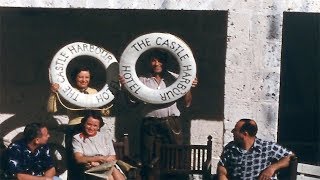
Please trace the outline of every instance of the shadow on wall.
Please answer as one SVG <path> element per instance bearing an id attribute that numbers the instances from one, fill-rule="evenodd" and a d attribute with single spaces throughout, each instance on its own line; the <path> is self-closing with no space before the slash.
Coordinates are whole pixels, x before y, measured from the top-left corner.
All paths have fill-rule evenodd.
<path id="1" fill-rule="evenodd" d="M 199 84 L 193 91 L 194 98 L 192 107 L 186 111 L 182 109 L 184 127 L 186 134 L 185 142 L 189 142 L 190 124 L 190 119 L 223 119 L 224 105 L 224 83 L 227 25 L 227 11 L 185 11 L 163 10 L 159 11 L 149 10 L 107 10 L 67 9 L 11 8 L 0 8 L 0 34 L 1 38 L 0 49 L 0 137 L 5 137 L 11 132 L 15 132 L 16 128 L 22 127 L 26 124 L 33 121 L 44 121 L 50 124 L 52 140 L 61 145 L 63 133 L 56 129 L 60 124 L 49 114 L 45 112 L 45 108 L 49 92 L 48 67 L 55 53 L 62 47 L 72 42 L 85 42 L 102 47 L 111 52 L 119 59 L 123 51 L 132 40 L 140 35 L 152 32 L 167 32 L 175 35 L 184 40 L 193 51 L 197 65 Z M 141 120 L 137 108 L 122 106 L 115 110 L 116 120 L 116 136 L 121 137 L 123 133 L 129 133 L 131 149 L 138 152 L 140 142 L 139 137 Z M 104 74 L 94 76 L 96 85 L 104 81 L 106 76 L 100 68 L 93 64 L 92 68 Z M 57 114 L 65 114 L 65 110 L 60 108 Z M 3 114 L 12 114 L 11 118 L 6 118 Z"/>
<path id="2" fill-rule="evenodd" d="M 2 156 L 4 151 L 8 145 L 12 142 L 22 138 L 22 134 L 25 126 L 32 122 L 37 122 L 46 124 L 49 130 L 50 136 L 48 144 L 51 150 L 51 154 L 57 164 L 55 165 L 58 175 L 62 174 L 66 170 L 65 161 L 65 149 L 62 144 L 63 144 L 64 134 L 64 129 L 63 125 L 59 125 L 56 119 L 55 120 L 52 116 L 45 112 L 33 112 L 17 111 L 17 113 L 12 116 L 8 118 L 0 117 L 2 121 L 0 125 L 0 155 Z M 1 165 L 0 169 L 2 169 L 6 166 L 3 161 L 1 161 Z M 3 160 L 4 157 L 0 157 Z"/>

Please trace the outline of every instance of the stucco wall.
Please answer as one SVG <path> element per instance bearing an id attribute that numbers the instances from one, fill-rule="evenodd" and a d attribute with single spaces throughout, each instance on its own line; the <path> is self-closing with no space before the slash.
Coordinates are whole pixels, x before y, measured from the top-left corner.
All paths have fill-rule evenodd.
<path id="1" fill-rule="evenodd" d="M 224 120 L 223 122 L 215 121 L 193 120 L 191 126 L 191 143 L 205 143 L 207 135 L 210 134 L 214 136 L 214 143 L 213 164 L 215 165 L 223 145 L 232 139 L 231 129 L 239 118 L 252 118 L 257 120 L 259 127 L 258 137 L 265 138 L 271 140 L 277 140 L 278 110 L 280 75 L 282 24 L 283 11 L 315 12 L 319 12 L 320 6 L 320 1 L 316 0 L 184 0 L 156 0 L 152 1 L 146 0 L 1 0 L 0 6 L 17 7 L 91 8 L 132 9 L 167 9 L 190 10 L 229 10 L 227 53 L 226 62 Z M 9 115 L 1 114 L 0 124 Z M 113 125 L 109 126 L 112 130 Z"/>

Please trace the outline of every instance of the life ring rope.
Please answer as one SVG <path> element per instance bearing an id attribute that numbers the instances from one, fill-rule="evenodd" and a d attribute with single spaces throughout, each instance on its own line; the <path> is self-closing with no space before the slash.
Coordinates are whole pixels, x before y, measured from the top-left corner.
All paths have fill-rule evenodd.
<path id="1" fill-rule="evenodd" d="M 56 95 L 58 100 L 63 107 L 69 110 L 73 111 L 77 111 L 90 110 L 108 110 L 113 107 L 113 104 L 112 104 L 106 108 L 71 108 L 65 105 L 62 101 L 59 95 L 59 93 L 55 92 Z"/>
<path id="2" fill-rule="evenodd" d="M 85 94 L 78 92 L 76 88 L 71 85 L 68 79 L 67 72 L 67 68 L 70 61 L 79 56 L 88 56 L 92 57 L 100 62 L 105 68 L 107 70 L 110 65 L 114 63 L 119 63 L 116 59 L 113 54 L 101 47 L 86 43 L 82 42 L 73 42 L 75 43 L 68 44 L 61 48 L 54 56 L 51 62 L 49 69 L 49 79 L 51 83 L 58 83 L 60 87 L 57 92 L 67 101 L 75 105 L 85 109 L 88 108 L 98 108 L 108 104 L 114 99 L 114 96 L 110 89 L 108 84 L 106 83 L 100 91 L 94 94 Z"/>

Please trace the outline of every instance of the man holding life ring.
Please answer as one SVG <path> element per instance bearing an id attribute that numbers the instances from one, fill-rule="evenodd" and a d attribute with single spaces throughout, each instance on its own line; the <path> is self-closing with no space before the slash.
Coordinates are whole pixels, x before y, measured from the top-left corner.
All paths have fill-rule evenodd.
<path id="1" fill-rule="evenodd" d="M 66 132 L 65 141 L 67 153 L 68 154 L 72 156 L 72 149 L 71 144 L 73 135 L 74 135 L 80 132 L 81 128 L 80 123 L 81 123 L 81 119 L 85 116 L 86 111 L 77 111 L 67 110 L 67 114 L 69 119 L 69 125 Z M 85 67 L 79 67 L 74 70 L 74 71 L 71 76 L 72 78 L 75 82 L 76 89 L 80 92 L 84 93 L 85 94 L 92 94 L 97 93 L 97 90 L 93 88 L 90 88 L 89 85 L 91 78 L 91 74 L 89 68 Z M 47 107 L 47 111 L 53 113 L 57 111 L 57 97 L 56 92 L 57 92 L 59 88 L 59 84 L 55 83 L 52 83 L 50 89 L 50 95 L 48 101 Z M 72 165 L 70 166 L 73 162 L 72 158 L 68 160 L 68 167 L 69 171 L 70 169 L 68 177 L 73 176 L 72 173 Z M 109 114 L 109 110 L 101 110 L 103 115 L 108 116 Z"/>
<path id="2" fill-rule="evenodd" d="M 180 112 L 178 108 L 176 102 L 169 103 L 160 105 L 150 104 L 145 104 L 142 110 L 143 120 L 141 130 L 141 151 L 142 159 L 144 166 L 148 166 L 154 158 L 154 144 L 157 137 L 162 143 L 171 144 L 182 144 L 182 135 L 181 126 L 179 120 Z M 139 77 L 139 80 L 145 85 L 150 88 L 155 89 L 163 89 L 167 87 L 175 81 L 177 78 L 166 70 L 167 53 L 164 50 L 156 49 L 151 52 L 149 58 L 148 56 L 150 67 L 150 74 L 147 76 Z M 184 95 L 184 104 L 187 108 L 191 105 L 192 97 L 191 90 Z M 120 75 L 119 80 L 122 85 L 124 85 L 126 81 L 124 77 Z M 196 77 L 192 83 L 192 87 L 196 87 L 198 82 Z M 132 103 L 138 103 L 138 100 L 129 97 Z"/>

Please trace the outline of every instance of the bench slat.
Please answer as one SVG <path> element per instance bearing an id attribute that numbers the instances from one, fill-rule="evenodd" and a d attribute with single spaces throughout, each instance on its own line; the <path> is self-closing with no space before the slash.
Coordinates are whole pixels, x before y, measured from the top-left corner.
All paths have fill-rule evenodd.
<path id="1" fill-rule="evenodd" d="M 319 178 L 310 177 L 302 175 L 297 175 L 297 180 L 319 180 Z"/>
<path id="2" fill-rule="evenodd" d="M 315 176 L 319 176 L 320 179 L 320 166 L 311 165 L 302 163 L 298 163 L 297 172 L 302 174 L 306 174 L 307 176 L 307 174 Z"/>

